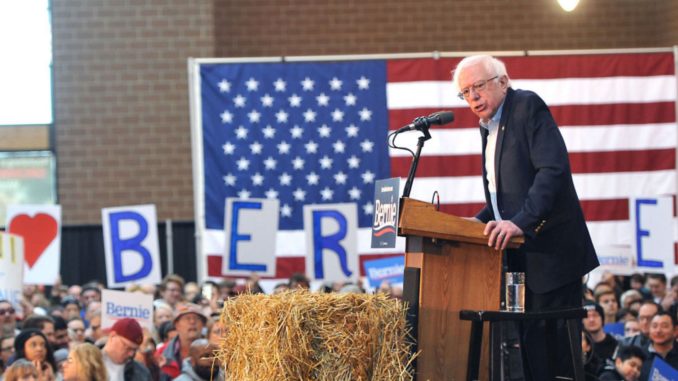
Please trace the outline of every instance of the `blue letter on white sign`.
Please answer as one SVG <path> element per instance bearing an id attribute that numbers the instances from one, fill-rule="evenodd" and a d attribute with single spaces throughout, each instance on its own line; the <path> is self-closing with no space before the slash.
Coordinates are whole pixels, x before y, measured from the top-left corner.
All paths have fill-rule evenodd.
<path id="1" fill-rule="evenodd" d="M 638 266 L 650 267 L 654 267 L 659 268 L 663 267 L 663 262 L 660 261 L 648 260 L 643 259 L 643 252 L 642 237 L 649 237 L 651 233 L 647 230 L 643 230 L 640 225 L 641 217 L 640 219 L 641 204 L 653 205 L 657 205 L 657 199 L 637 199 L 635 204 L 636 222 L 636 236 L 637 258 Z"/>
<path id="2" fill-rule="evenodd" d="M 352 274 L 348 267 L 348 258 L 346 250 L 340 243 L 347 236 L 347 222 L 346 217 L 336 210 L 317 210 L 312 212 L 313 220 L 313 242 L 314 246 L 313 251 L 315 279 L 324 279 L 323 260 L 322 255 L 325 248 L 333 251 L 339 256 L 339 260 L 343 273 L 349 278 Z M 331 218 L 335 220 L 339 226 L 339 229 L 334 235 L 322 236 L 322 218 Z"/>
<path id="3" fill-rule="evenodd" d="M 237 247 L 238 241 L 251 241 L 251 234 L 238 234 L 238 223 L 241 209 L 249 209 L 262 210 L 262 202 L 247 202 L 237 201 L 233 203 L 231 226 L 230 249 L 228 254 L 229 260 L 229 266 L 230 270 L 243 270 L 261 272 L 266 272 L 267 268 L 265 264 L 257 264 L 239 263 L 237 260 Z"/>
<path id="4" fill-rule="evenodd" d="M 147 248 L 141 245 L 146 238 L 148 233 L 148 223 L 141 214 L 130 211 L 124 211 L 122 212 L 112 212 L 109 216 L 111 236 L 114 278 L 116 283 L 121 282 L 126 282 L 147 277 L 151 271 L 153 263 L 151 255 Z M 143 264 L 140 270 L 135 273 L 127 275 L 123 274 L 122 255 L 123 251 L 133 251 L 139 253 L 141 256 Z M 139 227 L 139 232 L 136 236 L 126 239 L 121 239 L 120 234 L 120 228 L 119 223 L 124 220 L 135 222 Z"/>

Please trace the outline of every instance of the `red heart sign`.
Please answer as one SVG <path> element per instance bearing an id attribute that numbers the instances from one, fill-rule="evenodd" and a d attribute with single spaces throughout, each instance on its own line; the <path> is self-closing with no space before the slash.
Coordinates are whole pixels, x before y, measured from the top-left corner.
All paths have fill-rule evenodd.
<path id="1" fill-rule="evenodd" d="M 52 241 L 56 238 L 58 225 L 56 220 L 50 215 L 43 213 L 39 213 L 32 217 L 26 214 L 19 214 L 13 217 L 9 225 L 9 233 L 17 234 L 24 238 L 24 260 L 31 269 Z"/>

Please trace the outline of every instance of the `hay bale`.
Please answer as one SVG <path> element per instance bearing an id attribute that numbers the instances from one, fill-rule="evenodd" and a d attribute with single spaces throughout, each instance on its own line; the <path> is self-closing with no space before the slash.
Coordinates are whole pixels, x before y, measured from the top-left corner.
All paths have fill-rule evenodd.
<path id="1" fill-rule="evenodd" d="M 322 381 L 360 380 L 387 381 L 413 379 L 410 363 L 413 359 L 409 351 L 411 340 L 405 318 L 406 309 L 403 303 L 389 298 L 382 294 L 333 294 L 313 293 L 303 290 L 296 290 L 275 295 L 243 294 L 225 303 L 221 318 L 226 329 L 220 347 L 218 359 L 226 370 L 226 380 L 249 381 L 313 380 Z"/>

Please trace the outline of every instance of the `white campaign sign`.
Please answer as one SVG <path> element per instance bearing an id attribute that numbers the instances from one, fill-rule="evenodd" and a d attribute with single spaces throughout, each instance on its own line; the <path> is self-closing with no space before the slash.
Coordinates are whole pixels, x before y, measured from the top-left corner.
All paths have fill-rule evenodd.
<path id="1" fill-rule="evenodd" d="M 53 285 L 57 280 L 60 273 L 61 225 L 61 205 L 8 205 L 6 225 L 9 233 L 16 234 L 24 238 L 24 274 L 23 283 L 30 284 Z"/>
<path id="2" fill-rule="evenodd" d="M 304 205 L 304 228 L 306 239 L 306 273 L 312 280 L 340 281 L 350 279 L 355 281 L 360 277 L 359 270 L 357 246 L 357 207 L 355 203 L 345 203 L 341 204 Z"/>
<path id="3" fill-rule="evenodd" d="M 158 239 L 156 211 L 155 205 L 139 205 L 122 207 L 108 208 L 102 209 L 102 220 L 106 258 L 108 288 L 122 287 L 128 284 L 156 284 L 161 282 L 161 268 Z"/>
<path id="4" fill-rule="evenodd" d="M 248 199 L 244 200 L 227 197 L 225 207 L 225 250 L 222 269 L 222 275 L 239 276 L 257 273 L 267 276 L 275 276 L 276 270 L 276 239 L 278 226 L 279 204 L 278 199 Z"/>
<path id="5" fill-rule="evenodd" d="M 631 251 L 635 256 L 639 272 L 661 272 L 673 275 L 675 266 L 673 231 L 673 199 L 669 196 L 651 196 L 630 198 L 629 203 L 631 225 L 632 229 Z"/>
<path id="6" fill-rule="evenodd" d="M 102 292 L 102 319 L 101 326 L 105 329 L 109 328 L 119 319 L 128 317 L 133 318 L 138 321 L 142 328 L 146 328 L 151 332 L 153 325 L 153 296 L 138 292 L 126 292 L 104 289 Z"/>
<path id="7" fill-rule="evenodd" d="M 23 255 L 23 239 L 19 236 L 2 232 L 0 232 L 0 298 L 9 301 L 17 311 L 20 316 L 23 316 L 21 303 L 23 287 L 23 268 L 24 264 Z"/>

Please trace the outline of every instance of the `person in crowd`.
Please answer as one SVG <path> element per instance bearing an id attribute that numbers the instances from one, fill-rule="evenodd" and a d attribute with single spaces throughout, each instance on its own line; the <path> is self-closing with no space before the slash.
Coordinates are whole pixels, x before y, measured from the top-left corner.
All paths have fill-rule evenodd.
<path id="1" fill-rule="evenodd" d="M 54 341 L 52 344 L 55 351 L 61 348 L 69 348 L 70 338 L 68 334 L 68 326 L 66 321 L 60 316 L 52 316 L 54 323 Z"/>
<path id="2" fill-rule="evenodd" d="M 649 380 L 651 368 L 654 358 L 658 356 L 669 365 L 678 371 L 678 349 L 676 346 L 676 318 L 667 312 L 661 310 L 652 318 L 649 333 L 651 342 L 648 346 L 644 348 L 648 360 L 644 362 L 641 371 L 640 380 L 645 381 Z"/>
<path id="3" fill-rule="evenodd" d="M 153 314 L 154 338 L 158 341 L 162 341 L 158 334 L 160 327 L 163 323 L 169 321 L 173 321 L 174 317 L 174 311 L 172 307 L 167 304 L 159 301 L 154 304 L 154 316 Z"/>
<path id="4" fill-rule="evenodd" d="M 225 327 L 218 314 L 212 318 L 212 324 L 209 325 L 207 333 L 207 338 L 210 344 L 217 346 L 219 346 L 222 338 L 225 333 Z"/>
<path id="5" fill-rule="evenodd" d="M 183 290 L 185 282 L 182 277 L 176 274 L 168 274 L 163 280 L 160 287 L 161 300 L 173 308 L 176 308 L 177 304 L 183 300 Z"/>
<path id="6" fill-rule="evenodd" d="M 647 275 L 646 286 L 649 290 L 652 296 L 652 300 L 662 306 L 663 309 L 666 310 L 670 307 L 673 301 L 668 292 L 667 283 L 667 279 L 665 275 L 661 273 L 649 273 Z"/>
<path id="7" fill-rule="evenodd" d="M 149 331 L 145 328 L 143 330 L 143 340 L 141 345 L 137 351 L 134 358 L 135 360 L 145 366 L 149 371 L 153 380 L 158 380 L 160 375 L 160 369 L 154 355 L 157 349 L 156 342 Z"/>
<path id="8" fill-rule="evenodd" d="M 188 357 L 183 360 L 182 367 L 182 371 L 180 375 L 173 380 L 175 381 L 210 381 L 217 377 L 219 367 L 214 365 L 214 350 L 217 348 L 213 346 L 205 339 L 197 339 L 191 343 Z"/>
<path id="9" fill-rule="evenodd" d="M 600 374 L 599 381 L 638 381 L 643 364 L 646 359 L 646 356 L 642 349 L 632 346 L 621 346 L 617 352 L 614 364 L 614 367 L 607 368 Z"/>
<path id="10" fill-rule="evenodd" d="M 81 296 L 82 288 L 81 286 L 76 284 L 77 285 L 72 285 L 68 287 L 67 295 L 77 298 L 80 298 Z"/>
<path id="11" fill-rule="evenodd" d="M 15 351 L 14 344 L 15 336 L 13 334 L 9 335 L 0 337 L 0 370 L 4 370 L 9 365 L 10 361 L 14 356 Z"/>
<path id="12" fill-rule="evenodd" d="M 103 359 L 110 381 L 143 381 L 150 380 L 151 375 L 148 369 L 138 362 L 134 360 L 134 355 L 143 341 L 143 332 L 141 327 L 136 320 L 129 318 L 123 318 L 116 321 L 112 327 L 105 345 L 102 350 Z"/>
<path id="13" fill-rule="evenodd" d="M 86 331 L 86 340 L 93 343 L 97 343 L 98 341 L 104 337 L 104 333 L 101 327 L 101 314 L 92 315 L 89 321 L 89 326 Z"/>
<path id="14" fill-rule="evenodd" d="M 222 301 L 225 301 L 238 295 L 235 291 L 236 286 L 236 282 L 231 279 L 223 279 L 218 285 L 220 297 L 219 299 Z"/>
<path id="15" fill-rule="evenodd" d="M 3 381 L 42 381 L 53 380 L 54 378 L 50 378 L 48 371 L 44 372 L 42 370 L 38 371 L 35 364 L 25 359 L 19 359 L 12 364 L 3 375 Z"/>
<path id="16" fill-rule="evenodd" d="M 36 329 L 41 331 L 47 339 L 49 344 L 53 347 L 56 345 L 55 338 L 55 331 L 54 320 L 50 317 L 46 315 L 31 315 L 23 322 L 22 327 L 22 331 L 28 329 Z"/>
<path id="17" fill-rule="evenodd" d="M 46 374 L 50 374 L 54 375 L 56 367 L 52 349 L 46 337 L 40 330 L 34 329 L 23 329 L 19 335 L 15 339 L 14 345 L 15 349 L 15 360 L 24 359 L 35 363 L 37 369 Z M 50 367 L 50 370 L 45 369 Z"/>
<path id="18" fill-rule="evenodd" d="M 288 285 L 290 290 L 294 290 L 299 288 L 303 289 L 310 290 L 310 280 L 302 273 L 295 273 L 289 278 Z"/>
<path id="19" fill-rule="evenodd" d="M 637 290 L 633 289 L 629 289 L 621 294 L 620 301 L 620 306 L 625 309 L 632 310 L 637 312 L 643 300 L 642 294 Z"/>
<path id="20" fill-rule="evenodd" d="M 488 239 L 488 246 L 504 251 L 512 237 L 525 237 L 525 242 L 519 249 L 507 250 L 508 271 L 526 272 L 526 311 L 582 306 L 582 292 L 581 277 L 599 265 L 574 186 L 566 147 L 556 123 L 544 101 L 534 92 L 513 89 L 504 63 L 491 56 L 477 55 L 462 59 L 454 71 L 453 81 L 459 96 L 479 119 L 483 157 L 483 185 L 486 205 L 472 218 L 486 224 L 484 232 Z M 522 347 L 525 351 L 524 362 L 525 378 L 535 380 L 546 380 L 549 374 L 544 326 L 534 322 L 525 322 L 521 334 Z M 560 336 L 557 348 L 559 362 L 555 371 L 558 376 L 572 376 L 571 361 L 565 326 L 558 330 Z"/>
<path id="21" fill-rule="evenodd" d="M 616 314 L 619 310 L 619 305 L 616 298 L 616 295 L 613 290 L 606 290 L 595 295 L 595 299 L 596 303 L 602 307 L 605 313 L 604 319 L 608 323 L 615 323 L 617 318 Z"/>
<path id="22" fill-rule="evenodd" d="M 192 302 L 201 292 L 201 289 L 199 285 L 195 282 L 188 282 L 184 285 L 183 292 L 186 301 Z"/>
<path id="23" fill-rule="evenodd" d="M 637 346 L 645 349 L 650 343 L 649 332 L 652 319 L 657 313 L 664 310 L 657 303 L 648 300 L 643 302 L 640 307 L 638 313 L 638 323 L 640 332 L 639 334 L 624 340 L 623 344 Z"/>
<path id="24" fill-rule="evenodd" d="M 636 319 L 628 319 L 624 324 L 624 338 L 626 339 L 637 335 L 640 334 L 640 330 L 638 320 Z"/>
<path id="25" fill-rule="evenodd" d="M 277 294 L 289 291 L 289 284 L 285 282 L 281 282 L 281 283 L 276 284 L 273 289 L 272 294 Z"/>
<path id="26" fill-rule="evenodd" d="M 61 348 L 54 351 L 54 356 L 56 368 L 56 379 L 60 381 L 63 380 L 63 366 L 67 359 L 68 358 L 69 350 L 68 348 Z"/>
<path id="27" fill-rule="evenodd" d="M 102 295 L 101 294 L 101 289 L 100 285 L 96 282 L 90 282 L 82 286 L 80 297 L 80 302 L 82 307 L 81 316 L 88 323 L 87 319 L 85 315 L 89 307 L 92 303 L 96 302 L 100 303 Z"/>
<path id="28" fill-rule="evenodd" d="M 587 310 L 587 317 L 582 320 L 584 329 L 590 336 L 592 340 L 593 350 L 597 357 L 604 361 L 612 360 L 613 355 L 618 344 L 616 339 L 611 335 L 604 332 L 603 328 L 605 316 L 603 308 L 597 304 L 587 304 L 583 307 Z"/>
<path id="29" fill-rule="evenodd" d="M 195 340 L 201 337 L 203 328 L 207 322 L 207 318 L 203 315 L 199 306 L 187 303 L 178 306 L 176 315 L 174 320 L 174 324 L 177 332 L 177 336 L 169 342 L 163 351 L 162 356 L 163 357 L 161 369 L 161 381 L 170 380 L 178 376 L 181 371 L 181 365 L 183 360 L 188 357 L 191 343 Z"/>
<path id="30" fill-rule="evenodd" d="M 0 336 L 15 335 L 19 333 L 16 327 L 17 316 L 16 315 L 16 311 L 12 304 L 9 301 L 0 299 Z"/>
<path id="31" fill-rule="evenodd" d="M 651 298 L 651 294 L 649 290 L 645 287 L 646 279 L 644 275 L 639 273 L 633 273 L 629 278 L 629 284 L 630 288 L 639 291 L 643 297 L 643 300 L 647 300 Z"/>
<path id="32" fill-rule="evenodd" d="M 63 367 L 63 381 L 100 381 L 108 379 L 107 369 L 104 363 L 102 352 L 95 346 L 89 343 L 76 344 L 69 353 Z"/>
<path id="33" fill-rule="evenodd" d="M 86 342 L 86 338 L 85 331 L 86 329 L 83 320 L 78 316 L 68 321 L 68 333 L 70 340 L 70 345 L 72 346 L 84 343 Z"/>
<path id="34" fill-rule="evenodd" d="M 69 296 L 65 298 L 61 301 L 61 305 L 63 308 L 63 317 L 66 321 L 70 321 L 72 319 L 81 317 L 81 305 L 78 299 Z"/>
<path id="35" fill-rule="evenodd" d="M 625 309 L 621 309 L 617 312 L 616 317 L 616 322 L 624 323 L 628 320 L 637 320 L 637 315 L 638 317 L 637 311 Z"/>
<path id="36" fill-rule="evenodd" d="M 581 334 L 582 339 L 581 344 L 585 378 L 586 381 L 598 381 L 598 375 L 604 364 L 601 359 L 597 356 L 593 350 L 593 342 L 590 335 L 584 330 Z"/>

